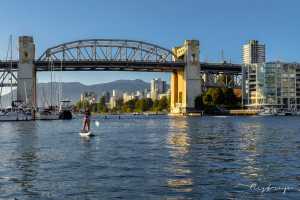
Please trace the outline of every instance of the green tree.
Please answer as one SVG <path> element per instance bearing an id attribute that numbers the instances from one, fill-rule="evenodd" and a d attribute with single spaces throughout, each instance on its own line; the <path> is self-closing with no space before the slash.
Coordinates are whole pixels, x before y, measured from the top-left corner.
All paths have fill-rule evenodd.
<path id="1" fill-rule="evenodd" d="M 146 103 L 146 111 L 148 111 L 152 109 L 153 105 L 153 100 L 151 98 L 147 98 L 145 99 Z"/>
<path id="2" fill-rule="evenodd" d="M 238 102 L 236 97 L 232 88 L 225 88 L 223 89 L 224 99 L 224 104 L 227 105 L 236 105 Z"/>
<path id="3" fill-rule="evenodd" d="M 135 111 L 138 112 L 142 112 L 146 111 L 147 107 L 147 104 L 145 99 L 139 99 L 141 100 L 137 100 L 135 106 Z"/>
<path id="4" fill-rule="evenodd" d="M 79 102 L 76 102 L 75 106 L 76 110 L 80 110 L 82 106 L 82 105 L 81 101 L 77 101 Z"/>
<path id="5" fill-rule="evenodd" d="M 225 86 L 227 84 L 231 82 L 233 78 L 232 77 L 231 75 L 229 75 L 223 74 L 219 76 L 217 80 L 217 81 Z"/>
<path id="6" fill-rule="evenodd" d="M 123 106 L 123 99 L 120 98 L 116 100 L 116 107 L 117 111 L 121 111 Z"/>
<path id="7" fill-rule="evenodd" d="M 196 110 L 202 110 L 203 108 L 203 103 L 204 105 L 203 101 L 203 97 L 201 94 L 199 97 L 198 95 L 195 99 L 195 106 Z"/>
<path id="8" fill-rule="evenodd" d="M 78 101 L 75 106 L 76 106 L 76 109 L 79 110 L 83 110 L 87 108 L 90 108 L 90 103 L 86 100 L 82 101 Z"/>
<path id="9" fill-rule="evenodd" d="M 91 112 L 96 113 L 97 111 L 97 104 L 95 103 L 93 104 L 91 104 L 90 107 Z"/>
<path id="10" fill-rule="evenodd" d="M 159 100 L 154 100 L 152 110 L 156 112 L 159 111 Z"/>
<path id="11" fill-rule="evenodd" d="M 169 99 L 168 101 L 167 97 L 162 97 L 159 101 L 158 106 L 158 110 L 161 111 L 165 110 L 169 110 Z"/>
<path id="12" fill-rule="evenodd" d="M 123 107 L 122 111 L 123 109 L 123 112 L 129 112 L 127 113 L 132 112 L 135 110 L 136 99 L 131 99 L 133 100 L 130 100 L 124 103 Z"/>
<path id="13" fill-rule="evenodd" d="M 99 100 L 98 105 L 97 103 L 97 108 L 98 112 L 104 113 L 109 111 L 108 110 L 108 109 L 106 105 L 105 96 L 102 96 Z"/>
<path id="14" fill-rule="evenodd" d="M 213 101 L 211 94 L 207 93 L 204 94 L 202 100 L 203 98 L 203 103 L 206 105 L 211 105 Z"/>
<path id="15" fill-rule="evenodd" d="M 215 105 L 219 105 L 224 103 L 224 96 L 223 91 L 219 88 L 213 88 L 211 95 L 212 96 L 213 104 Z"/>

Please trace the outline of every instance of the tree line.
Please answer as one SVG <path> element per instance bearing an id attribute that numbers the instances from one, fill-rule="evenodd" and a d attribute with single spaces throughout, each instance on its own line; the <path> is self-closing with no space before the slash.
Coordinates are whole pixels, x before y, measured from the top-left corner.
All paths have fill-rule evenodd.
<path id="1" fill-rule="evenodd" d="M 102 96 L 97 103 L 90 104 L 87 100 L 77 102 L 75 105 L 75 111 L 80 111 L 89 108 L 92 112 L 97 113 L 122 113 L 145 112 L 149 111 L 154 112 L 159 112 L 163 111 L 168 112 L 170 111 L 170 99 L 166 97 L 163 97 L 159 100 L 154 100 L 154 101 L 150 98 L 134 99 L 124 102 L 121 98 L 116 100 L 116 104 L 114 108 L 110 108 L 107 104 L 104 96 Z M 195 102 L 195 106 L 196 110 L 204 111 L 207 113 L 213 113 L 218 112 L 221 107 L 225 109 L 230 108 L 236 108 L 241 106 L 241 99 L 236 96 L 232 88 L 210 88 L 200 96 L 196 97 Z"/>
<path id="2" fill-rule="evenodd" d="M 154 101 L 150 98 L 134 99 L 124 102 L 121 98 L 116 100 L 116 104 L 114 108 L 109 108 L 107 105 L 106 100 L 104 96 L 102 96 L 97 103 L 90 103 L 86 100 L 77 102 L 75 105 L 75 110 L 78 111 L 84 110 L 84 109 L 88 108 L 92 111 L 90 112 L 99 113 L 127 113 L 138 112 L 138 113 L 150 111 L 155 112 L 159 112 L 164 111 L 168 112 L 170 109 L 170 103 L 168 98 L 167 97 L 163 97 L 159 100 L 154 100 Z"/>
<path id="3" fill-rule="evenodd" d="M 195 105 L 196 109 L 205 111 L 210 112 L 215 109 L 219 107 L 230 108 L 235 108 L 240 106 L 241 99 L 237 97 L 234 93 L 234 90 L 231 88 L 210 88 L 200 96 L 198 96 L 195 100 Z"/>

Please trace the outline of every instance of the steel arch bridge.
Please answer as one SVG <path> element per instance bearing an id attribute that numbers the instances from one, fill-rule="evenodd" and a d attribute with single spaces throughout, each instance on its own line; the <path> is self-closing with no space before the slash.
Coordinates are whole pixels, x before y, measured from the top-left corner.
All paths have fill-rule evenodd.
<path id="1" fill-rule="evenodd" d="M 172 52 L 172 51 L 157 45 L 141 41 L 132 40 L 110 39 L 90 39 L 86 40 L 80 40 L 61 44 L 48 49 L 35 61 L 36 69 L 38 71 L 48 71 L 49 61 L 53 66 L 52 70 L 75 71 L 103 71 L 105 70 L 112 71 L 172 71 L 184 68 L 184 62 L 176 59 L 176 57 Z"/>
<path id="2" fill-rule="evenodd" d="M 141 41 L 133 40 L 111 39 L 97 39 L 79 40 L 62 44 L 49 48 L 37 59 L 35 59 L 35 46 L 33 37 L 29 36 L 21 36 L 19 39 L 19 60 L 13 61 L 0 62 L 0 88 L 14 85 L 13 79 L 16 79 L 17 93 L 17 100 L 25 102 L 31 107 L 35 108 L 37 104 L 36 92 L 37 72 L 50 71 L 128 71 L 151 72 L 171 72 L 171 111 L 174 113 L 186 113 L 194 109 L 194 100 L 196 96 L 201 94 L 202 86 L 207 87 L 235 87 L 233 83 L 237 82 L 232 75 L 235 74 L 240 75 L 241 70 L 241 66 L 227 63 L 201 63 L 199 57 L 200 49 L 198 40 L 186 40 L 182 46 L 176 47 L 172 51 L 157 45 Z M 219 77 L 225 75 L 225 80 L 223 85 L 218 84 Z"/>

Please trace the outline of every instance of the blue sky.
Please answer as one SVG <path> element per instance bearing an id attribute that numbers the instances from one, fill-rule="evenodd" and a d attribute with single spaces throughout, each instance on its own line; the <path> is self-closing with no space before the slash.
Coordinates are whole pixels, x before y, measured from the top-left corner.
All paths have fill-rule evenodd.
<path id="1" fill-rule="evenodd" d="M 33 35 L 37 50 L 37 57 L 47 48 L 64 42 L 89 38 L 120 38 L 141 40 L 154 43 L 169 48 L 182 44 L 185 39 L 200 39 L 201 48 L 200 59 L 204 61 L 220 61 L 222 48 L 226 57 L 236 63 L 241 63 L 241 45 L 250 39 L 259 39 L 267 45 L 267 60 L 271 61 L 278 60 L 300 62 L 300 1 L 296 0 L 213 0 L 206 1 L 202 0 L 153 0 L 149 1 L 135 0 L 79 0 L 75 1 L 69 0 L 29 0 L 25 1 L 15 0 L 1 1 L 0 10 L 0 58 L 4 60 L 9 36 L 11 33 L 15 39 L 21 35 Z M 65 73 L 61 75 L 63 81 L 80 81 L 86 84 L 91 84 L 99 82 L 105 82 L 117 79 L 131 79 L 140 78 L 148 81 L 154 77 L 170 78 L 168 74 L 152 73 L 99 72 L 95 73 L 81 72 Z M 44 82 L 50 79 L 49 74 L 39 74 L 39 80 Z"/>

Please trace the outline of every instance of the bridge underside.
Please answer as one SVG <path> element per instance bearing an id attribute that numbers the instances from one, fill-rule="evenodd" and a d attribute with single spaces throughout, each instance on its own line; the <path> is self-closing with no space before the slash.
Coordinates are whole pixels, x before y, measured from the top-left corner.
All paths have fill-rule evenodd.
<path id="1" fill-rule="evenodd" d="M 75 61 L 65 61 L 55 60 L 53 61 L 35 61 L 36 71 L 51 71 L 51 63 L 52 63 L 54 71 L 107 71 L 111 70 L 114 71 L 122 71 L 126 70 L 131 71 L 151 71 L 156 70 L 170 72 L 174 70 L 180 70 L 184 69 L 184 62 L 168 62 L 160 63 L 162 62 L 136 61 L 100 61 L 102 60 L 96 61 L 85 60 Z M 204 72 L 212 74 L 218 74 L 222 73 L 229 74 L 241 74 L 242 70 L 241 64 L 217 63 L 211 63 L 203 62 L 199 65 L 201 72 L 205 73 Z M 0 72 L 8 71 L 11 65 L 13 71 L 18 71 L 18 61 L 6 62 L 0 62 Z"/>
<path id="2" fill-rule="evenodd" d="M 52 71 L 50 70 L 57 71 L 127 71 L 150 72 L 170 72 L 183 69 L 184 67 L 184 63 L 178 62 L 179 63 L 171 62 L 163 62 L 165 63 L 157 62 L 135 61 L 88 61 L 90 60 L 82 61 L 84 60 L 78 61 L 62 61 L 64 62 L 59 61 L 53 61 L 49 62 L 45 61 L 39 61 L 35 62 L 36 71 Z"/>
<path id="3" fill-rule="evenodd" d="M 88 60 L 72 61 L 65 61 L 55 60 L 53 61 L 34 61 L 34 65 L 37 72 L 58 71 L 119 71 L 152 72 L 173 72 L 180 71 L 184 70 L 185 62 L 163 62 L 135 61 L 110 61 L 104 60 L 92 61 Z M 204 62 L 199 65 L 203 82 L 202 88 L 219 87 L 240 88 L 241 72 L 241 65 L 237 64 L 223 63 L 208 63 Z M 12 71 L 14 72 L 14 79 L 17 80 L 18 65 L 18 61 L 14 61 L 10 62 L 0 62 L 0 87 L 10 87 L 11 85 L 10 81 L 4 81 L 5 77 Z M 223 75 L 230 78 L 227 82 L 222 82 L 218 81 L 218 78 Z M 14 88 L 16 85 L 16 80 L 13 84 Z"/>

